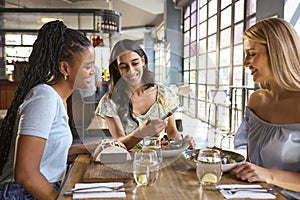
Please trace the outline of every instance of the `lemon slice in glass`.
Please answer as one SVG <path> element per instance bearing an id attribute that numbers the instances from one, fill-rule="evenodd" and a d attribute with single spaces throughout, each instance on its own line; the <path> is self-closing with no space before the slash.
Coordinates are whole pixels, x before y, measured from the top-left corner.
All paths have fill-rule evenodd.
<path id="1" fill-rule="evenodd" d="M 138 178 L 138 182 L 143 185 L 146 184 L 147 184 L 147 176 L 145 175 L 140 175 Z"/>
<path id="2" fill-rule="evenodd" d="M 205 183 L 217 183 L 218 179 L 216 175 L 212 173 L 208 173 L 203 176 L 201 181 Z"/>

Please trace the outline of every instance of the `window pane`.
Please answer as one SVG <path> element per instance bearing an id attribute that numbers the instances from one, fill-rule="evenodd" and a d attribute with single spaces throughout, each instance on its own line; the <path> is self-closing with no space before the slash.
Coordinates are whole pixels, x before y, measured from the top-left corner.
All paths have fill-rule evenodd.
<path id="1" fill-rule="evenodd" d="M 221 3 L 221 9 L 225 8 L 227 6 L 232 3 L 232 0 L 222 0 Z"/>
<path id="2" fill-rule="evenodd" d="M 191 13 L 193 13 L 197 8 L 197 1 L 194 1 L 191 5 Z"/>
<path id="3" fill-rule="evenodd" d="M 184 49 L 184 57 L 189 57 L 189 46 L 185 46 Z"/>
<path id="4" fill-rule="evenodd" d="M 216 34 L 211 36 L 208 38 L 208 51 L 214 51 L 216 48 Z"/>
<path id="5" fill-rule="evenodd" d="M 208 33 L 209 35 L 215 33 L 217 30 L 217 16 L 213 16 L 215 17 L 210 18 L 208 22 Z"/>
<path id="6" fill-rule="evenodd" d="M 221 29 L 222 29 L 231 25 L 231 6 L 230 6 L 221 12 Z"/>
<path id="7" fill-rule="evenodd" d="M 191 17 L 191 27 L 195 26 L 197 22 L 197 14 L 196 16 L 197 13 L 196 12 L 192 14 Z"/>
<path id="8" fill-rule="evenodd" d="M 205 80 L 206 74 L 206 70 L 199 70 L 198 74 L 199 72 L 198 78 L 198 82 L 204 84 L 206 83 L 206 78 Z"/>
<path id="9" fill-rule="evenodd" d="M 184 67 L 184 71 L 190 70 L 189 69 L 189 58 L 185 58 L 187 59 L 184 59 L 184 64 L 183 62 Z"/>
<path id="10" fill-rule="evenodd" d="M 242 75 L 243 71 L 242 73 L 243 68 L 241 67 L 234 67 L 233 70 L 233 85 L 242 85 L 242 81 L 243 73 Z"/>
<path id="11" fill-rule="evenodd" d="M 189 74 L 190 71 L 185 71 L 184 74 L 184 78 L 185 82 L 189 82 L 190 80 L 189 76 L 190 72 Z"/>
<path id="12" fill-rule="evenodd" d="M 197 51 L 196 46 L 197 48 L 196 42 L 193 42 L 190 46 L 190 56 L 195 56 L 196 54 L 196 49 Z"/>
<path id="13" fill-rule="evenodd" d="M 23 45 L 33 45 L 34 41 L 37 39 L 37 35 L 23 35 Z"/>
<path id="14" fill-rule="evenodd" d="M 222 31 L 221 30 L 220 37 L 220 48 L 222 48 L 230 46 L 231 30 L 231 28 L 228 28 L 226 29 Z"/>
<path id="15" fill-rule="evenodd" d="M 190 58 L 190 70 L 195 70 L 196 68 L 196 56 L 194 56 Z"/>
<path id="16" fill-rule="evenodd" d="M 230 81 L 230 69 L 229 67 L 227 68 L 220 68 L 219 73 L 219 81 L 221 85 L 229 85 Z"/>
<path id="17" fill-rule="evenodd" d="M 199 69 L 205 69 L 206 67 L 206 54 L 203 54 L 199 56 Z"/>
<path id="18" fill-rule="evenodd" d="M 192 42 L 196 40 L 197 31 L 197 27 L 196 26 L 192 28 L 191 31 L 191 42 Z"/>
<path id="19" fill-rule="evenodd" d="M 237 24 L 235 27 L 234 38 L 234 44 L 242 43 L 243 41 L 242 34 L 243 36 L 243 23 L 239 23 L 241 24 Z"/>
<path id="20" fill-rule="evenodd" d="M 200 9 L 200 13 L 199 20 L 200 23 L 206 20 L 207 18 L 207 6 L 205 5 L 204 7 Z"/>
<path id="21" fill-rule="evenodd" d="M 212 53 L 208 53 L 208 58 L 207 67 L 210 68 L 215 68 L 216 66 L 216 53 L 214 52 L 210 52 Z"/>
<path id="22" fill-rule="evenodd" d="M 19 34 L 6 34 L 5 37 L 5 44 L 8 45 L 21 45 L 21 35 Z"/>
<path id="23" fill-rule="evenodd" d="M 189 17 L 185 19 L 184 22 L 184 31 L 188 31 L 186 30 L 190 29 L 190 18 Z"/>
<path id="24" fill-rule="evenodd" d="M 205 86 L 201 85 L 198 85 L 199 90 L 197 91 L 199 91 L 198 95 L 199 93 L 198 98 L 198 99 L 203 100 L 205 100 L 206 97 Z"/>
<path id="25" fill-rule="evenodd" d="M 248 0 L 247 3 L 247 16 L 248 16 L 256 12 L 256 0 Z"/>
<path id="26" fill-rule="evenodd" d="M 194 70 L 192 71 L 190 71 L 190 83 L 196 83 L 196 71 Z"/>
<path id="27" fill-rule="evenodd" d="M 200 49 L 199 47 L 199 53 L 202 54 L 200 53 L 205 53 L 206 51 L 206 39 L 202 39 L 201 41 L 200 39 L 199 45 Z"/>
<path id="28" fill-rule="evenodd" d="M 235 17 L 234 21 L 235 23 L 241 20 L 243 20 L 244 16 L 244 0 L 239 0 L 241 1 L 236 2 L 235 7 Z"/>
<path id="29" fill-rule="evenodd" d="M 216 74 L 216 69 L 209 69 L 207 72 L 207 83 L 210 84 L 215 84 Z"/>
<path id="30" fill-rule="evenodd" d="M 213 0 L 209 2 L 209 8 L 208 6 L 209 10 L 209 12 L 208 10 L 209 14 L 209 18 L 210 17 L 217 13 L 217 0 Z"/>
<path id="31" fill-rule="evenodd" d="M 233 64 L 236 65 L 242 65 L 243 63 L 243 45 L 241 44 L 242 45 L 235 46 L 234 49 L 234 53 Z"/>
<path id="32" fill-rule="evenodd" d="M 204 37 L 206 37 L 206 33 L 207 29 L 206 28 L 206 22 L 202 22 L 204 23 L 200 24 L 199 31 L 199 35 L 200 39 Z"/>
<path id="33" fill-rule="evenodd" d="M 184 18 L 187 18 L 190 14 L 190 7 L 188 6 L 185 11 L 184 14 Z"/>
<path id="34" fill-rule="evenodd" d="M 256 23 L 256 19 L 254 16 L 253 18 L 249 19 L 246 24 L 246 29 L 250 28 L 250 27 Z"/>
<path id="35" fill-rule="evenodd" d="M 220 66 L 229 66 L 230 64 L 230 48 L 227 48 L 220 51 Z"/>
<path id="36" fill-rule="evenodd" d="M 189 32 L 185 32 L 187 33 L 184 33 L 184 45 L 189 44 L 190 40 Z"/>
<path id="37" fill-rule="evenodd" d="M 199 7 L 201 7 L 207 3 L 207 0 L 199 0 Z"/>

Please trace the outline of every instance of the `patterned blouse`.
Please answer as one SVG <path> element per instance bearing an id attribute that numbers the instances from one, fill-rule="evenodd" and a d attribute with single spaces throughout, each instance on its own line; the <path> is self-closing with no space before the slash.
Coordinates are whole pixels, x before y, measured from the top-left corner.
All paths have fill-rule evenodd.
<path id="1" fill-rule="evenodd" d="M 161 118 L 177 106 L 179 105 L 179 101 L 177 96 L 172 90 L 165 86 L 161 85 L 157 85 L 158 89 L 156 101 L 152 105 L 147 112 L 143 115 L 137 113 L 133 113 L 133 115 L 139 122 L 141 124 L 148 119 L 156 119 Z M 122 116 L 120 116 L 120 105 L 114 103 L 109 97 L 107 92 L 100 101 L 96 110 L 96 114 L 104 118 L 107 117 L 116 117 L 120 118 L 122 124 L 124 129 L 125 134 L 128 134 L 135 130 L 139 126 L 131 118 L 129 114 L 129 107 L 125 108 L 128 112 L 123 112 Z"/>

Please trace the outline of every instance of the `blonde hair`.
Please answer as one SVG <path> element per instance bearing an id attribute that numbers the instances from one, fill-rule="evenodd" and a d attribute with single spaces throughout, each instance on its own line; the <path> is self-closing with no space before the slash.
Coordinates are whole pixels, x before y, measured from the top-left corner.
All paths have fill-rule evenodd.
<path id="1" fill-rule="evenodd" d="M 287 90 L 296 91 L 300 91 L 300 43 L 299 38 L 295 30 L 291 24 L 284 20 L 279 18 L 268 18 L 258 22 L 254 25 L 244 32 L 243 37 L 256 42 L 261 43 L 266 45 L 270 62 L 271 68 L 273 72 L 275 79 L 279 85 L 281 87 Z M 262 88 L 270 89 L 270 85 L 266 82 L 259 83 Z"/>

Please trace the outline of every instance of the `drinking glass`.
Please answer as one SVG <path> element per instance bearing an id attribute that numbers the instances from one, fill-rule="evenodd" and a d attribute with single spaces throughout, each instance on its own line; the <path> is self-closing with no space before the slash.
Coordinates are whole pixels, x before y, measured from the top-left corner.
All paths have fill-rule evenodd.
<path id="1" fill-rule="evenodd" d="M 151 186 L 157 181 L 159 173 L 159 160 L 156 151 L 148 149 L 146 150 L 140 150 L 136 152 L 135 152 L 134 156 L 133 165 L 133 172 L 134 178 L 137 184 L 140 185 L 147 186 Z"/>
<path id="2" fill-rule="evenodd" d="M 163 160 L 161 145 L 161 143 L 158 137 L 145 137 L 143 140 L 143 144 L 142 149 L 144 150 L 148 150 L 148 149 L 156 151 L 158 157 L 160 162 L 164 161 Z"/>
<path id="3" fill-rule="evenodd" d="M 201 149 L 198 156 L 197 167 L 196 171 L 198 179 L 203 187 L 209 187 L 214 186 L 218 183 L 221 178 L 222 174 L 222 167 L 221 156 L 219 151 L 214 149 Z"/>

